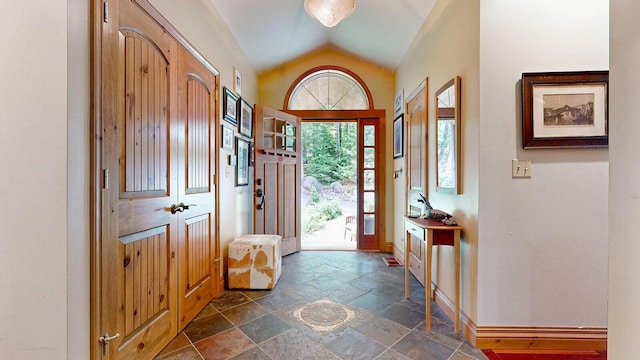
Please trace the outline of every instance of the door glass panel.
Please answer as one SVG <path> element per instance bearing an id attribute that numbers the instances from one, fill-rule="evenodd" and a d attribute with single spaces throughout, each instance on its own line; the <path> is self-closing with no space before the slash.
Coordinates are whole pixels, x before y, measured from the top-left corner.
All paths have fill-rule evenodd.
<path id="1" fill-rule="evenodd" d="M 364 146 L 375 146 L 375 126 L 371 125 L 365 125 L 364 128 Z"/>
<path id="2" fill-rule="evenodd" d="M 274 127 L 273 123 L 275 118 L 267 117 L 263 119 L 263 127 L 264 131 L 269 132 L 274 132 Z"/>
<path id="3" fill-rule="evenodd" d="M 287 124 L 286 127 L 286 135 L 290 136 L 294 136 L 295 134 L 295 126 L 291 125 L 292 124 Z"/>
<path id="4" fill-rule="evenodd" d="M 375 190 L 375 170 L 365 170 L 364 173 L 364 190 Z"/>
<path id="5" fill-rule="evenodd" d="M 373 214 L 367 214 L 365 215 L 364 216 L 364 231 L 363 231 L 365 235 L 370 235 L 375 234 L 375 215 Z"/>
<path id="6" fill-rule="evenodd" d="M 375 212 L 375 193 L 371 192 L 365 192 L 364 195 L 364 212 Z"/>
<path id="7" fill-rule="evenodd" d="M 365 148 L 364 151 L 364 168 L 375 168 L 375 149 L 373 148 Z"/>
<path id="8" fill-rule="evenodd" d="M 286 140 L 286 150 L 289 151 L 295 151 L 295 138 L 291 137 L 287 137 Z"/>

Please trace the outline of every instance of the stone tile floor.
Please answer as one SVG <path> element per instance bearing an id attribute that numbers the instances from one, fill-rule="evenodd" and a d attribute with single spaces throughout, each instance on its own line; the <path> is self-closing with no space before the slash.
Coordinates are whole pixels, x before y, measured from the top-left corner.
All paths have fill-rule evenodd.
<path id="1" fill-rule="evenodd" d="M 376 359 L 380 360 L 405 359 L 462 360 L 487 359 L 481 351 L 472 347 L 462 336 L 454 333 L 453 324 L 436 304 L 432 303 L 432 334 L 425 332 L 424 289 L 411 275 L 411 299 L 404 299 L 404 267 L 386 267 L 381 257 L 389 255 L 378 253 L 327 251 L 302 251 L 283 258 L 283 272 L 275 289 L 265 291 L 251 290 L 247 291 L 229 290 L 214 299 L 158 356 L 157 360 L 184 359 L 272 359 Z"/>

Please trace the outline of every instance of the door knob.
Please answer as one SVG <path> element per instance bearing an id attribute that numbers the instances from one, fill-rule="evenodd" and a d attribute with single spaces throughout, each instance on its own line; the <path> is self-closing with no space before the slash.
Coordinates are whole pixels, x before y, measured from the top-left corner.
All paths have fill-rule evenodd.
<path id="1" fill-rule="evenodd" d="M 262 210 L 263 208 L 266 196 L 263 195 L 261 201 L 261 203 L 257 205 L 257 210 Z"/>
<path id="2" fill-rule="evenodd" d="M 190 204 L 186 205 L 182 202 L 178 204 L 172 204 L 170 208 L 170 210 L 172 214 L 176 214 L 178 212 L 183 212 L 184 210 L 188 210 L 189 208 L 193 206 L 198 206 L 195 204 Z"/>

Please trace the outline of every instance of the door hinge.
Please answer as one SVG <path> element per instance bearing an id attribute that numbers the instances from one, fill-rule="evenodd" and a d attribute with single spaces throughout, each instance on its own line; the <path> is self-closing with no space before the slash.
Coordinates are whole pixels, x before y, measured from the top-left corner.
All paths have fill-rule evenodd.
<path id="1" fill-rule="evenodd" d="M 107 169 L 103 169 L 103 189 L 108 189 L 109 185 L 109 170 Z"/>
<path id="2" fill-rule="evenodd" d="M 213 186 L 216 186 L 217 184 L 217 174 L 213 174 L 215 175 L 212 175 L 212 182 Z"/>
<path id="3" fill-rule="evenodd" d="M 108 1 L 105 1 L 103 4 L 103 21 L 104 23 L 108 23 L 109 21 L 109 5 Z"/>

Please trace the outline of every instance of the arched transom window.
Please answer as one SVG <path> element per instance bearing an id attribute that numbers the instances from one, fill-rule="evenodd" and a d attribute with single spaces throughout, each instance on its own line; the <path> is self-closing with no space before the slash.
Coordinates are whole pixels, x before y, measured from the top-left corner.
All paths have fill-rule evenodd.
<path id="1" fill-rule="evenodd" d="M 290 95 L 287 108 L 290 110 L 358 110 L 369 109 L 371 105 L 368 92 L 358 80 L 346 72 L 335 69 L 321 69 L 323 70 L 314 71 L 303 77 L 295 86 Z"/>

